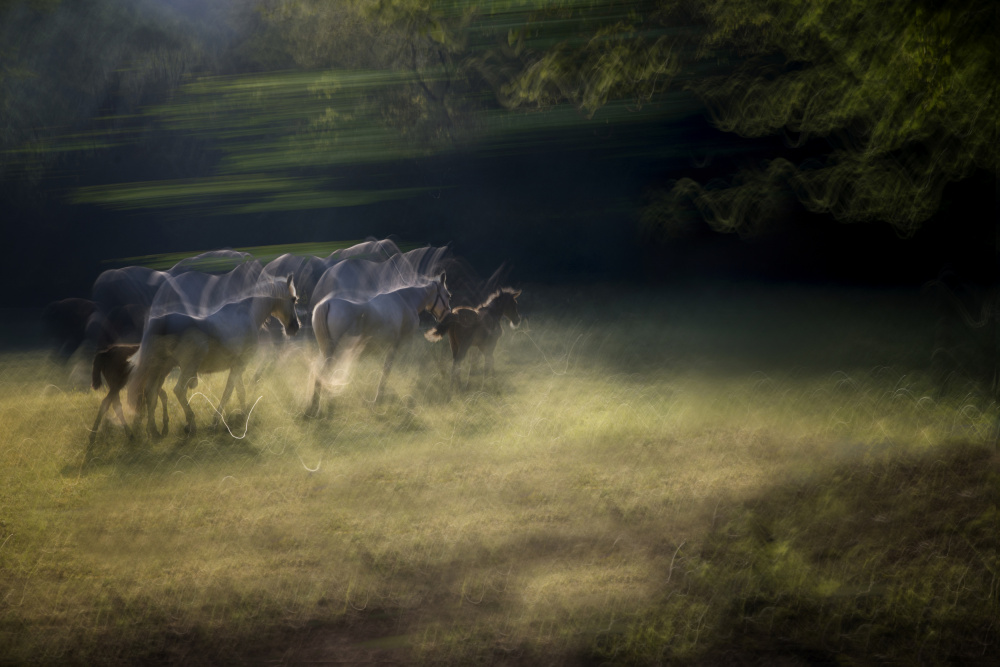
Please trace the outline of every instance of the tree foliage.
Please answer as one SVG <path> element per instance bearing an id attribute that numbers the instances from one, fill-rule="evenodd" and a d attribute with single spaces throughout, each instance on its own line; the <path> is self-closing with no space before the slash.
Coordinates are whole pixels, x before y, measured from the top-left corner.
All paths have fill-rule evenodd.
<path id="1" fill-rule="evenodd" d="M 874 5 L 862 0 L 500 0 L 356 0 L 332 5 L 314 0 L 272 0 L 266 3 L 271 24 L 282 36 L 290 58 L 303 67 L 361 67 L 409 72 L 410 86 L 381 99 L 384 120 L 427 141 L 453 141 L 464 130 L 483 130 L 474 118 L 492 104 L 509 109 L 551 110 L 569 101 L 589 117 L 619 100 L 640 108 L 679 88 L 695 93 L 718 128 L 745 137 L 781 135 L 808 157 L 776 157 L 725 180 L 703 184 L 684 177 L 653 197 L 643 216 L 649 226 L 675 228 L 691 205 L 718 230 L 758 229 L 794 196 L 812 211 L 830 213 L 844 221 L 882 220 L 909 234 L 938 209 L 944 185 L 980 169 L 997 169 L 996 10 L 993 3 L 975 0 L 941 4 L 927 0 L 892 0 Z"/>
<path id="2" fill-rule="evenodd" d="M 875 4 L 857 0 L 662 0 L 636 22 L 607 24 L 575 48 L 567 41 L 537 53 L 505 89 L 517 91 L 516 104 L 548 103 L 560 96 L 593 111 L 612 95 L 630 94 L 638 99 L 651 99 L 669 78 L 697 94 L 718 128 L 750 138 L 783 133 L 791 144 L 802 147 L 817 139 L 829 143 L 829 150 L 798 165 L 782 157 L 724 183 L 703 185 L 685 177 L 655 198 L 645 217 L 650 224 L 675 225 L 679 209 L 691 202 L 715 228 L 731 230 L 757 227 L 773 213 L 780 189 L 792 191 L 810 210 L 829 213 L 845 221 L 882 220 L 910 233 L 937 210 L 944 185 L 980 169 L 997 170 L 996 6 L 991 2 L 964 0 L 955 3 L 897 0 Z M 617 38 L 627 34 L 626 47 Z"/>

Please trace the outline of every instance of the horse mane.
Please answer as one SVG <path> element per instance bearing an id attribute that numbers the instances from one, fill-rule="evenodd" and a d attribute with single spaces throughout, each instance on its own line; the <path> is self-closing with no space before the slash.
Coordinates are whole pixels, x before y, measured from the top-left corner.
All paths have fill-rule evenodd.
<path id="1" fill-rule="evenodd" d="M 299 295 L 294 280 L 294 276 L 285 275 L 279 276 L 266 276 L 262 274 L 261 278 L 248 290 L 245 298 L 261 296 L 270 297 L 283 297 L 289 294 L 296 297 Z M 293 277 L 291 283 L 288 282 L 289 277 Z"/>
<path id="2" fill-rule="evenodd" d="M 487 298 L 477 309 L 488 307 L 496 300 L 505 294 L 514 295 L 519 291 L 509 287 L 500 287 L 487 297 Z"/>

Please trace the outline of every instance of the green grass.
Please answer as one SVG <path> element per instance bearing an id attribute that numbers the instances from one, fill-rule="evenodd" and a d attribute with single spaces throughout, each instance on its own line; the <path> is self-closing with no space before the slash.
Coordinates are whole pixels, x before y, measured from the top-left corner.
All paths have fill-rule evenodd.
<path id="1" fill-rule="evenodd" d="M 206 376 L 192 400 L 202 431 L 189 441 L 180 440 L 181 412 L 171 396 L 172 434 L 162 441 L 129 443 L 114 420 L 104 426 L 90 461 L 84 458 L 89 428 L 101 397 L 40 353 L 6 353 L 0 361 L 0 662 L 181 662 L 203 664 L 245 660 L 531 664 L 757 663 L 984 662 L 999 649 L 1000 467 L 994 441 L 999 409 L 990 395 L 968 382 L 939 395 L 925 374 L 934 328 L 914 295 L 790 289 L 710 288 L 696 292 L 635 295 L 609 288 L 524 291 L 525 324 L 502 338 L 497 357 L 498 380 L 446 398 L 446 346 L 415 339 L 398 357 L 385 402 L 371 406 L 381 360 L 377 353 L 361 358 L 350 384 L 313 420 L 305 420 L 315 345 L 304 339 L 282 351 L 248 392 L 249 425 L 230 415 L 232 434 L 207 429 L 225 378 Z"/>

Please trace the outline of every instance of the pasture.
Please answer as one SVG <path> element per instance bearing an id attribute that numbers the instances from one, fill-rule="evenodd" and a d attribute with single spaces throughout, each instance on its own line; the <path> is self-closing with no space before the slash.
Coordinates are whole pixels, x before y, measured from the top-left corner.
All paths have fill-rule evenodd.
<path id="1" fill-rule="evenodd" d="M 685 291 L 642 292 L 612 287 L 524 288 L 520 329 L 505 331 L 496 351 L 496 381 L 483 385 L 474 352 L 471 389 L 447 398 L 451 352 L 418 336 L 399 351 L 384 401 L 370 405 L 383 360 L 379 353 L 361 357 L 351 382 L 316 419 L 305 419 L 317 355 L 310 332 L 272 355 L 255 384 L 247 370 L 249 417 L 227 414 L 227 428 L 181 441 L 182 413 L 171 395 L 171 433 L 164 440 L 128 442 L 114 418 L 106 419 L 90 461 L 83 460 L 91 425 L 103 395 L 82 384 L 41 350 L 4 353 L 0 359 L 0 663 L 410 662 L 440 664 L 810 664 L 820 662 L 977 663 L 1000 653 L 1000 462 L 995 443 L 999 409 L 987 390 L 957 381 L 938 394 L 926 373 L 933 342 L 933 313 L 918 293 L 713 285 Z M 209 424 L 226 379 L 208 375 L 189 396 L 200 424 Z"/>

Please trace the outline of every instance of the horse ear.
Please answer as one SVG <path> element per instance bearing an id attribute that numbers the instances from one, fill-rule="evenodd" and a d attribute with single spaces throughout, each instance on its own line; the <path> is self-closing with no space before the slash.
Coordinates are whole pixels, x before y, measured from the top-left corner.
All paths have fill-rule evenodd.
<path id="1" fill-rule="evenodd" d="M 295 289 L 293 283 L 293 274 L 288 274 L 286 280 L 288 288 L 291 294 L 295 296 Z"/>
<path id="2" fill-rule="evenodd" d="M 512 295 L 514 299 L 516 299 L 521 295 L 522 291 L 523 290 L 516 290 Z"/>
<path id="3" fill-rule="evenodd" d="M 446 277 L 446 272 L 442 272 L 440 276 L 439 281 L 442 285 L 445 285 Z"/>

